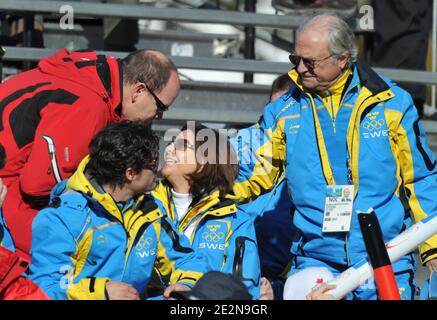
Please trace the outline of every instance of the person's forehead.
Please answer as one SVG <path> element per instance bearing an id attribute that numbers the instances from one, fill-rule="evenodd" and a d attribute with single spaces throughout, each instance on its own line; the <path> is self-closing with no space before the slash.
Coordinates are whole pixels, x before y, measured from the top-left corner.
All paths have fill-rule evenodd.
<path id="1" fill-rule="evenodd" d="M 328 38 L 328 32 L 315 29 L 316 28 L 310 28 L 306 29 L 297 35 L 295 46 L 295 52 L 299 55 L 306 57 L 315 57 L 322 53 L 329 53 Z"/>
<path id="2" fill-rule="evenodd" d="M 190 130 L 187 129 L 183 131 L 178 135 L 177 139 L 178 138 L 182 138 L 187 140 L 191 142 L 192 141 L 194 141 L 194 133 Z"/>

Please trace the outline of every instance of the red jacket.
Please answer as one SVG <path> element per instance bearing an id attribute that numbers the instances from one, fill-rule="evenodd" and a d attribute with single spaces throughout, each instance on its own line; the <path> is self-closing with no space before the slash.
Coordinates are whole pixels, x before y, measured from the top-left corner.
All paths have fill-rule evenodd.
<path id="1" fill-rule="evenodd" d="M 28 268 L 29 263 L 17 254 L 5 248 L 0 246 L 0 300 L 50 300 L 41 288 L 29 279 L 22 276 L 22 275 Z"/>
<path id="2" fill-rule="evenodd" d="M 20 74 L 0 84 L 0 148 L 6 155 L 6 164 L 0 171 L 0 176 L 9 190 L 3 206 L 4 215 L 18 251 L 28 253 L 31 239 L 31 222 L 38 209 L 46 205 L 51 189 L 59 180 L 67 178 L 74 172 L 81 159 L 88 153 L 88 145 L 95 134 L 109 123 L 121 120 L 122 103 L 122 78 L 120 70 L 120 60 L 113 57 L 99 56 L 93 51 L 72 52 L 62 49 L 50 57 L 40 60 L 37 68 Z"/>

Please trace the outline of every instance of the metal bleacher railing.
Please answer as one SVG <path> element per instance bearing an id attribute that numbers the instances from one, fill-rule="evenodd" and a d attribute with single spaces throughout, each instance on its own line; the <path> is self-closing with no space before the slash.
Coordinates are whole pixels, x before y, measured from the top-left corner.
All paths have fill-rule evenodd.
<path id="1" fill-rule="evenodd" d="M 245 12 L 227 11 L 217 15 L 217 10 L 204 10 L 169 8 L 159 8 L 143 5 L 115 4 L 90 3 L 86 2 L 62 1 L 63 2 L 52 1 L 12 0 L 2 0 L 0 3 L 0 10 L 7 12 L 48 13 L 59 14 L 60 4 L 71 6 L 74 10 L 74 14 L 80 16 L 103 17 L 136 18 L 198 23 L 213 23 L 232 24 L 250 26 L 260 26 L 276 28 L 287 28 L 292 29 L 297 27 L 303 21 L 304 17 L 294 16 L 285 16 Z"/>
<path id="2" fill-rule="evenodd" d="M 248 124 L 257 121 L 261 111 L 266 102 L 269 91 L 269 86 L 249 83 L 232 84 L 226 83 L 189 81 L 182 81 L 182 91 L 175 104 L 166 114 L 161 129 L 169 124 L 187 119 L 234 124 Z M 302 22 L 303 16 L 286 16 L 241 12 L 222 12 L 218 15 L 216 10 L 198 10 L 192 9 L 158 8 L 142 5 L 126 5 L 72 2 L 62 1 L 62 5 L 70 5 L 74 10 L 75 16 L 136 18 L 201 23 L 201 22 L 290 29 L 295 29 Z M 244 59 L 189 57 L 179 57 L 175 56 L 171 58 L 177 67 L 189 69 L 231 71 L 250 73 L 267 73 L 280 74 L 292 68 L 290 63 L 273 62 Z M 0 0 L 0 11 L 32 15 L 38 13 L 48 13 L 61 16 L 59 12 L 60 2 L 52 1 L 8 0 Z M 392 69 L 374 69 L 395 81 L 412 82 L 433 85 L 437 85 L 437 73 L 419 71 Z M 6 53 L 3 60 L 36 61 L 51 54 L 55 50 L 21 47 L 5 47 Z M 437 134 L 437 126 L 430 122 L 424 122 L 427 132 Z M 104 53 L 122 57 L 127 53 L 113 52 Z M 205 107 L 205 101 L 213 101 L 214 108 Z"/>

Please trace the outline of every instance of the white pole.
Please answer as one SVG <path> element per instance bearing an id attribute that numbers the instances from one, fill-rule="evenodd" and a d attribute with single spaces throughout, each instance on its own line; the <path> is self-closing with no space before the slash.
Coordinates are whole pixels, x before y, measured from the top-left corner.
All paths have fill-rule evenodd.
<path id="1" fill-rule="evenodd" d="M 432 236 L 437 234 L 437 213 L 435 213 L 408 228 L 389 242 L 386 246 L 387 252 L 391 262 L 395 262 L 405 255 L 412 251 L 421 243 L 425 241 Z M 361 285 L 365 283 L 366 280 L 372 276 L 373 270 L 366 257 L 364 258 L 353 266 L 349 268 L 333 280 L 328 281 L 327 284 L 332 284 L 336 285 L 336 288 L 326 293 L 332 294 L 335 298 L 340 299 L 344 297 L 349 292 L 354 290 Z"/>

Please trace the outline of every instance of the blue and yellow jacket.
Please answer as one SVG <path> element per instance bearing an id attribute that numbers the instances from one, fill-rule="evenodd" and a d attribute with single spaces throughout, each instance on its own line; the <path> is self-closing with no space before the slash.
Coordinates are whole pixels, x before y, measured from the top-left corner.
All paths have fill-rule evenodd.
<path id="1" fill-rule="evenodd" d="M 175 224 L 182 238 L 186 229 L 195 226 L 190 238 L 191 245 L 195 252 L 208 261 L 209 271 L 215 270 L 235 275 L 245 283 L 254 299 L 259 299 L 260 267 L 253 221 L 245 212 L 238 210 L 232 200 L 219 197 L 219 191 L 215 191 L 199 199 L 194 199 L 184 217 L 178 222 L 169 187 L 160 182 L 152 194 L 158 206 Z"/>
<path id="2" fill-rule="evenodd" d="M 51 205 L 38 213 L 33 223 L 33 233 L 31 255 L 31 279 L 35 282 L 53 299 L 105 299 L 105 283 L 110 280 L 129 283 L 142 295 L 146 288 L 154 267 L 163 275 L 169 277 L 172 283 L 180 283 L 192 286 L 205 270 L 205 263 L 195 259 L 194 253 L 186 239 L 178 236 L 171 223 L 161 213 L 152 199 L 141 196 L 120 209 L 109 194 L 99 192 L 99 186 L 84 173 L 89 160 L 87 156 L 79 166 L 77 171 L 68 179 L 57 185 L 52 194 Z"/>
<path id="3" fill-rule="evenodd" d="M 291 193 L 290 197 L 296 208 L 293 221 L 300 235 L 292 247 L 292 253 L 343 265 L 351 265 L 363 257 L 366 253 L 357 218 L 356 211 L 367 211 L 370 207 L 375 210 L 382 229 L 385 241 L 391 240 L 410 225 L 410 209 L 415 220 L 419 221 L 437 210 L 437 175 L 435 158 L 428 146 L 423 128 L 410 95 L 388 79 L 382 78 L 367 66 L 357 63 L 345 88 L 338 113 L 332 118 L 321 97 L 307 93 L 300 84 L 296 70 L 290 70 L 289 75 L 295 84 L 285 95 L 266 107 L 259 125 L 266 137 L 255 152 L 256 165 L 244 165 L 234 187 L 235 194 L 243 201 L 252 199 L 277 184 L 283 171 Z M 354 183 L 355 189 L 352 223 L 348 233 L 322 233 L 322 227 L 327 185 L 337 185 Z M 437 235 L 420 245 L 420 255 L 423 263 L 437 257 Z"/>

